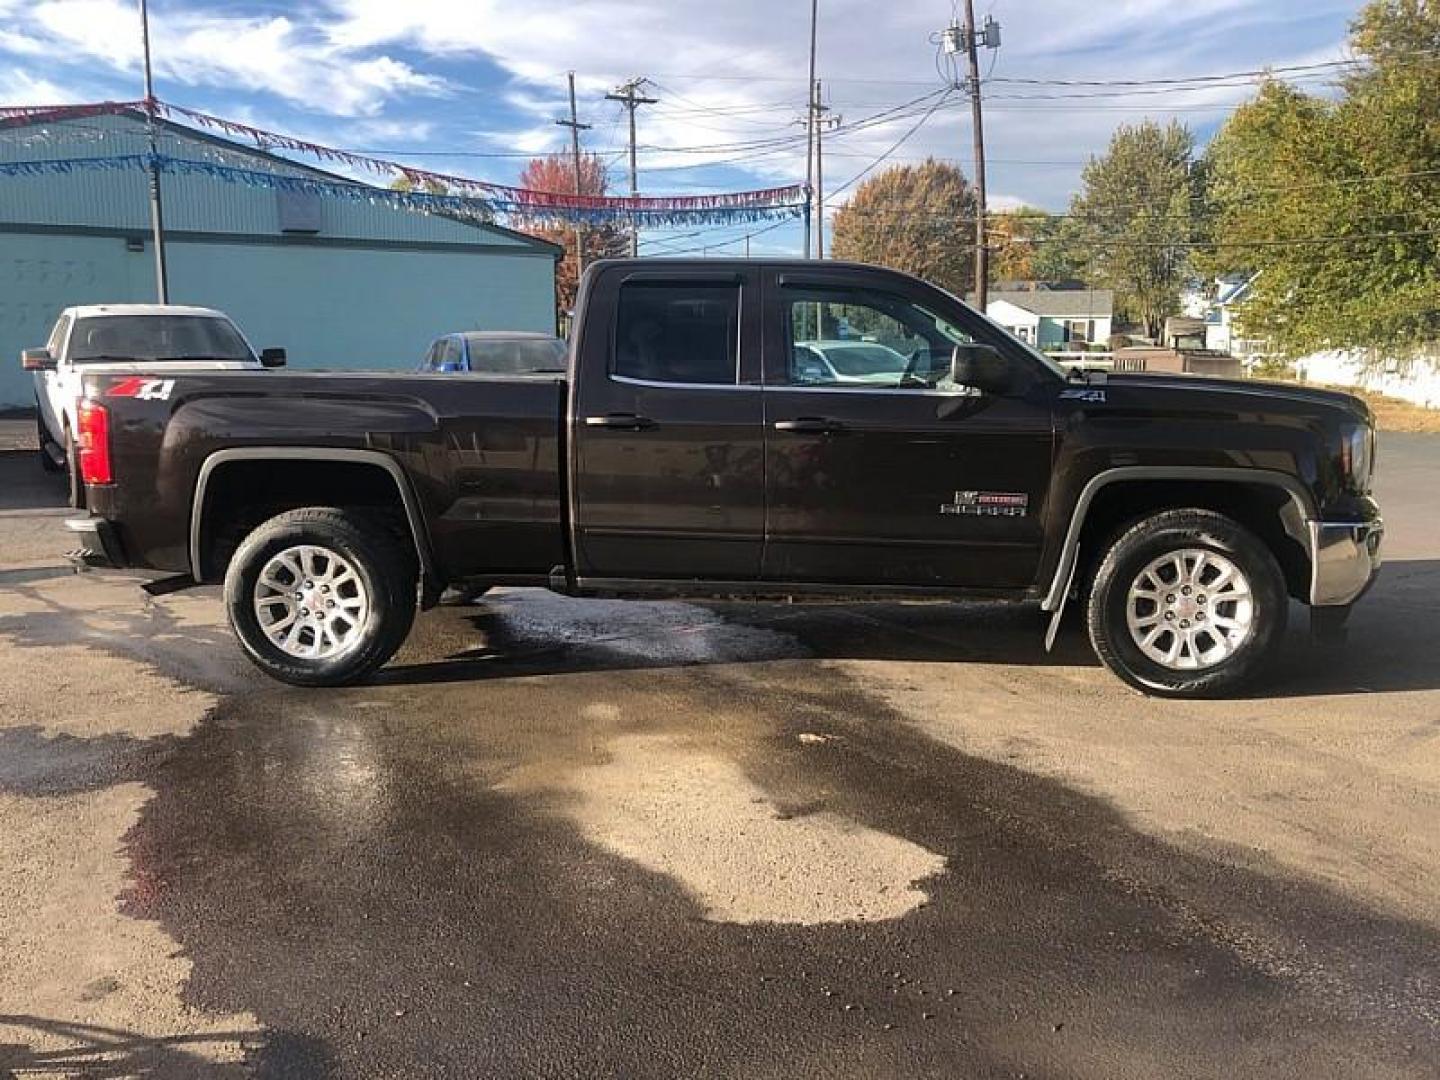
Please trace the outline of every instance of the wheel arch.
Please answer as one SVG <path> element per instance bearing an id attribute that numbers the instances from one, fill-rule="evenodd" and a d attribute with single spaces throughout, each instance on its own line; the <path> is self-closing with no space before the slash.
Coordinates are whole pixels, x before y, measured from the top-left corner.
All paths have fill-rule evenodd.
<path id="1" fill-rule="evenodd" d="M 227 493 L 227 471 L 238 467 L 286 463 L 338 477 L 343 473 L 351 478 L 351 490 L 356 478 L 363 476 L 376 495 L 402 513 L 408 538 L 414 547 L 421 569 L 423 596 L 431 595 L 440 580 L 421 506 L 403 469 L 392 457 L 379 451 L 339 448 L 279 447 L 244 447 L 215 451 L 201 465 L 193 493 L 189 527 L 188 550 L 191 575 L 197 583 L 219 580 L 225 566 L 215 567 L 213 557 L 219 538 L 214 527 L 218 509 L 215 495 Z M 301 506 L 331 502 L 334 495 L 320 499 L 281 495 L 278 499 L 254 504 L 265 508 L 265 517 Z"/>
<path id="2" fill-rule="evenodd" d="M 1076 502 L 1050 585 L 1042 600 L 1042 610 L 1053 613 L 1046 646 L 1052 644 L 1067 601 L 1076 586 L 1098 563 L 1100 543 L 1124 524 L 1163 510 L 1196 507 L 1225 513 L 1266 541 L 1279 562 L 1292 596 L 1309 601 L 1313 579 L 1314 553 L 1309 524 L 1315 516 L 1312 498 L 1299 479 L 1274 470 L 1218 467 L 1160 466 L 1126 466 L 1103 471 L 1087 481 Z M 1177 492 L 1173 487 L 1177 481 L 1185 486 Z"/>

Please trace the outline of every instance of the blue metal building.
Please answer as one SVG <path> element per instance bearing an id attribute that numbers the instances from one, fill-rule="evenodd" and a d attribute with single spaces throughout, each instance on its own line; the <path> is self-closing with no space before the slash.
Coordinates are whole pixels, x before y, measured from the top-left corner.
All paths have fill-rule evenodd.
<path id="1" fill-rule="evenodd" d="M 285 346 L 293 366 L 304 368 L 410 368 L 416 364 L 431 338 L 445 331 L 472 329 L 555 330 L 554 273 L 560 247 L 511 230 L 376 202 L 234 184 L 208 175 L 162 176 L 171 302 L 216 307 L 232 315 L 255 347 Z M 154 301 L 156 295 L 146 173 L 80 169 L 60 174 L 0 176 L 0 407 L 33 404 L 31 378 L 18 367 L 21 348 L 43 344 L 59 310 L 75 304 Z M 143 117 L 135 112 L 16 127 L 0 132 L 0 161 L 53 161 L 144 154 L 147 149 Z M 192 129 L 161 121 L 159 150 L 168 157 L 340 183 L 344 178 Z"/>

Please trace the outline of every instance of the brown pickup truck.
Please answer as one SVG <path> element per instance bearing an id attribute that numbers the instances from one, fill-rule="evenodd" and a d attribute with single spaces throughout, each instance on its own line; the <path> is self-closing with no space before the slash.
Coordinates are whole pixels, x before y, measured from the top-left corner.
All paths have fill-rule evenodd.
<path id="1" fill-rule="evenodd" d="M 223 582 L 229 618 L 246 653 L 270 675 L 300 685 L 357 681 L 386 661 L 445 586 L 540 585 L 574 596 L 832 599 L 1006 599 L 1039 601 L 1054 631 L 1069 602 L 1082 603 L 1096 653 L 1123 679 L 1146 692 L 1187 696 L 1229 693 L 1262 671 L 1285 626 L 1291 598 L 1310 605 L 1316 625 L 1335 631 L 1378 567 L 1383 525 L 1370 491 L 1376 439 L 1368 409 L 1351 395 L 1256 382 L 1066 372 L 944 291 L 889 269 L 829 262 L 603 261 L 586 271 L 567 375 L 297 373 L 273 370 L 87 377 L 77 423 L 89 515 L 69 523 L 82 537 L 82 561 L 167 570 L 196 583 Z"/>

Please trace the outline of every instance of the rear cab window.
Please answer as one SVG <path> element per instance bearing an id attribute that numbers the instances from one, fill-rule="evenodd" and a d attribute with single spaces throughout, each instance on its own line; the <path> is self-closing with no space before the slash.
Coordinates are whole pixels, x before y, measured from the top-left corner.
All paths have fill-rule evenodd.
<path id="1" fill-rule="evenodd" d="M 735 386 L 739 381 L 740 282 L 676 282 L 626 282 L 620 289 L 610 375 L 624 381 L 699 386 Z"/>

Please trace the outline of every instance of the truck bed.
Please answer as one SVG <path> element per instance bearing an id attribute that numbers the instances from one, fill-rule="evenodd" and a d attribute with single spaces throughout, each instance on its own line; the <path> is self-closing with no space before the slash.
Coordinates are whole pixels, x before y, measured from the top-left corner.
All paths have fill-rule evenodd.
<path id="1" fill-rule="evenodd" d="M 418 374 L 259 371 L 183 374 L 141 396 L 133 392 L 134 379 L 97 377 L 87 387 L 109 408 L 116 469 L 126 483 L 93 491 L 92 510 L 120 524 L 119 540 L 132 564 L 179 572 L 190 571 L 190 539 L 175 523 L 193 519 L 202 463 L 221 450 L 238 466 L 248 449 L 293 447 L 319 458 L 329 451 L 374 450 L 390 456 L 403 471 L 428 530 L 436 564 L 447 581 L 482 572 L 497 575 L 540 575 L 563 563 L 561 430 L 566 390 L 563 378 L 551 375 Z M 268 485 L 304 467 L 305 454 L 281 463 L 267 463 L 253 486 Z M 331 493 L 317 489 L 314 502 L 324 504 Z"/>

